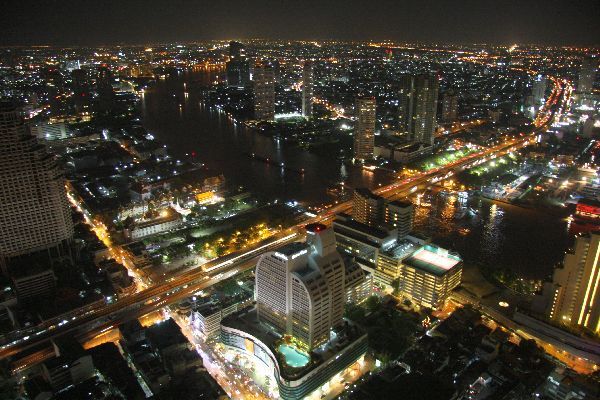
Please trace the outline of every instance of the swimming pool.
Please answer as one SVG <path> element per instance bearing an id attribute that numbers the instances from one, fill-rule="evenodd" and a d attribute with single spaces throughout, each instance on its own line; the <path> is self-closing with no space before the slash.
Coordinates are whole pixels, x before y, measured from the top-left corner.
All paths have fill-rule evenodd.
<path id="1" fill-rule="evenodd" d="M 291 367 L 296 368 L 302 367 L 308 364 L 309 360 L 310 360 L 309 356 L 286 344 L 281 344 L 278 348 L 278 352 L 282 354 L 284 357 L 286 364 Z"/>

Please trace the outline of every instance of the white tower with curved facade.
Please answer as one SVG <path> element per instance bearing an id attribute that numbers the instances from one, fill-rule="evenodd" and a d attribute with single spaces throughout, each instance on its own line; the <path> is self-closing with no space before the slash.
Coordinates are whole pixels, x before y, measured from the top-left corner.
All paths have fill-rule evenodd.
<path id="1" fill-rule="evenodd" d="M 317 347 L 329 340 L 332 327 L 341 325 L 345 301 L 344 275 L 345 269 L 343 262 L 335 246 L 335 237 L 331 228 L 315 224 L 307 227 L 308 236 L 307 243 L 293 243 L 285 246 L 277 251 L 264 254 L 260 259 L 256 268 L 256 295 L 258 318 L 260 322 L 269 325 L 281 334 L 290 335 L 303 343 L 310 349 Z"/>

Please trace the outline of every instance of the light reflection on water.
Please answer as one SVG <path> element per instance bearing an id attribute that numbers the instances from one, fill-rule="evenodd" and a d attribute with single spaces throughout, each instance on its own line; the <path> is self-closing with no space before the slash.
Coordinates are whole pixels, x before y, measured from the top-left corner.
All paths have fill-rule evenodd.
<path id="1" fill-rule="evenodd" d="M 459 252 L 466 263 L 486 265 L 495 268 L 509 268 L 525 277 L 536 279 L 543 279 L 549 277 L 555 264 L 561 260 L 565 250 L 571 243 L 570 236 L 567 231 L 566 222 L 559 218 L 531 210 L 509 205 L 493 203 L 485 200 L 470 199 L 465 207 L 458 205 L 455 198 L 441 195 L 434 195 L 424 204 L 431 203 L 431 207 L 417 207 L 415 215 L 415 229 L 431 236 L 434 241 L 440 245 Z"/>
<path id="2" fill-rule="evenodd" d="M 199 160 L 206 163 L 208 167 L 225 174 L 226 178 L 244 185 L 249 189 L 272 199 L 278 197 L 317 202 L 326 200 L 325 189 L 346 177 L 349 186 L 375 186 L 388 180 L 388 175 L 364 170 L 357 166 L 347 166 L 334 158 L 320 157 L 305 151 L 301 151 L 285 142 L 276 143 L 269 138 L 251 133 L 241 125 L 233 123 L 225 115 L 203 105 L 197 93 L 188 84 L 189 98 L 180 111 L 178 101 L 173 101 L 173 94 L 183 98 L 182 81 L 211 81 L 215 78 L 196 73 L 162 81 L 145 92 L 140 106 L 145 126 L 178 157 L 192 150 L 197 151 Z M 467 213 L 464 207 L 457 205 L 455 197 L 434 196 L 423 201 L 431 207 L 417 207 L 414 228 L 432 237 L 435 242 L 444 247 L 458 251 L 467 263 L 511 268 L 525 276 L 536 279 L 547 278 L 569 244 L 565 220 L 513 206 L 470 199 L 466 205 L 476 213 Z M 269 156 L 294 168 L 305 168 L 306 174 L 290 174 L 262 163 L 254 162 L 244 155 L 249 152 Z"/>
<path id="3" fill-rule="evenodd" d="M 197 154 L 197 160 L 205 164 L 210 170 L 224 174 L 228 181 L 271 199 L 289 199 L 314 203 L 331 201 L 325 190 L 344 179 L 349 187 L 371 187 L 389 182 L 391 178 L 388 173 L 381 171 L 372 172 L 363 170 L 360 166 L 342 162 L 337 158 L 337 154 L 321 155 L 302 150 L 295 144 L 283 140 L 277 141 L 246 129 L 242 124 L 236 123 L 224 113 L 203 104 L 198 85 L 214 81 L 216 71 L 179 74 L 159 81 L 145 91 L 140 107 L 144 126 L 169 148 L 176 157 L 183 157 L 192 150 Z M 250 153 L 282 163 L 295 171 L 304 170 L 303 174 L 279 168 L 250 158 Z M 189 96 L 184 100 L 184 82 L 192 82 L 187 85 Z M 179 102 L 186 104 L 179 108 Z"/>

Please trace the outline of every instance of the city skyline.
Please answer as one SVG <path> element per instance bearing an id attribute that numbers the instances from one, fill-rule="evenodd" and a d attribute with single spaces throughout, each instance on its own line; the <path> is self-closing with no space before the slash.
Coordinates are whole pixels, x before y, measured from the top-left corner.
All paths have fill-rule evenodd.
<path id="1" fill-rule="evenodd" d="M 596 4 L 554 2 L 447 2 L 263 2 L 192 4 L 184 1 L 46 2 L 36 5 L 24 0 L 0 16 L 1 41 L 66 40 L 81 44 L 104 40 L 108 45 L 4 47 L 0 45 L 0 206 L 0 391 L 8 398 L 182 399 L 237 400 L 484 400 L 600 398 L 600 110 L 599 49 L 556 45 L 572 36 L 595 41 L 590 25 Z M 405 44 L 380 38 L 408 36 L 441 39 L 448 44 Z M 524 35 L 553 41 L 554 45 L 518 45 Z M 160 41 L 164 44 L 121 45 L 118 39 Z M 303 36 L 332 35 L 345 40 L 291 40 Z M 449 44 L 472 35 L 478 44 Z M 480 44 L 491 37 L 511 44 Z M 212 40 L 207 37 L 231 36 L 238 40 Z M 275 38 L 247 41 L 246 35 Z"/>
<path id="2" fill-rule="evenodd" d="M 37 2 L 11 0 L 4 4 L 4 11 L 0 19 L 0 45 L 82 45 L 137 44 L 193 41 L 230 38 L 245 39 L 257 38 L 295 40 L 390 40 L 399 42 L 452 43 L 486 43 L 510 45 L 514 43 L 565 45 L 599 45 L 600 28 L 593 17 L 600 13 L 600 4 L 592 0 L 569 3 L 557 1 L 507 1 L 500 8 L 492 1 L 465 1 L 458 3 L 437 0 L 396 2 L 380 1 L 376 5 L 335 1 L 324 3 L 306 1 L 296 4 L 281 4 L 271 1 L 254 2 L 251 7 L 241 1 L 197 5 L 193 2 L 180 2 L 176 4 L 162 0 L 117 2 L 71 1 Z M 316 10 L 301 22 L 300 15 L 307 10 Z M 28 9 L 36 10 L 35 14 L 25 14 Z"/>

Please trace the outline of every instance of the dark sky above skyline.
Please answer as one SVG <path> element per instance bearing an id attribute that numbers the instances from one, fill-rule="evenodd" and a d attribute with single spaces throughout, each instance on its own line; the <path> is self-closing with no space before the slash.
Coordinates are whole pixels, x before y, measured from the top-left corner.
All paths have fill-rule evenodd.
<path id="1" fill-rule="evenodd" d="M 210 1 L 166 0 L 1 0 L 0 5 L 0 45 L 89 45 L 127 43 L 133 44 L 195 41 L 207 39 L 254 38 L 372 40 L 388 39 L 401 42 L 478 43 L 486 42 L 507 44 L 518 43 L 600 45 L 600 0 L 363 0 L 359 1 L 343 0 L 214 0 Z"/>

